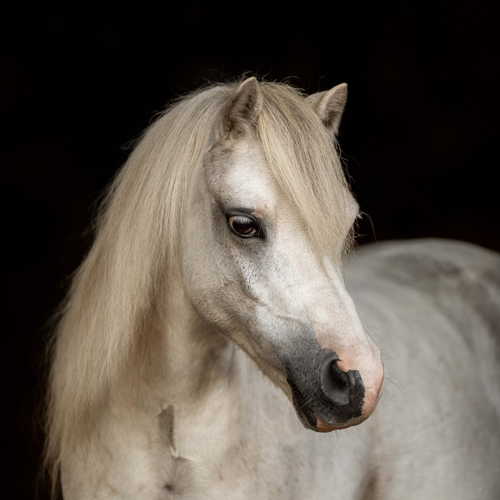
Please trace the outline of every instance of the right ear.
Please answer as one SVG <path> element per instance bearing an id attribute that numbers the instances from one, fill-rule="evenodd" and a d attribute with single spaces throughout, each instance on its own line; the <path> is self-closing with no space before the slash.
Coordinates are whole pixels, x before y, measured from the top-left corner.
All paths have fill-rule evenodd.
<path id="1" fill-rule="evenodd" d="M 347 100 L 347 83 L 342 83 L 330 89 L 330 90 L 313 94 L 307 98 L 307 102 L 309 102 L 333 137 L 337 135 L 339 128 L 341 119 Z"/>
<path id="2" fill-rule="evenodd" d="M 256 77 L 250 77 L 241 83 L 237 88 L 232 96 L 224 115 L 224 127 L 227 133 L 243 134 L 248 133 L 254 129 L 259 114 L 262 106 L 262 94 Z"/>

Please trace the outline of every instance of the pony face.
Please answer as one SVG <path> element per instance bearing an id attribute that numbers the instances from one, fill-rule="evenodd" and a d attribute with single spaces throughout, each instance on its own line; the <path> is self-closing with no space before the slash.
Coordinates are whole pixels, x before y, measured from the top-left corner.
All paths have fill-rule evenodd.
<path id="1" fill-rule="evenodd" d="M 326 255 L 319 252 L 292 201 L 285 196 L 270 168 L 259 142 L 250 134 L 241 134 L 237 137 L 226 137 L 218 141 L 204 158 L 203 165 L 194 173 L 188 197 L 182 267 L 186 292 L 197 313 L 210 325 L 228 337 L 250 356 L 256 364 L 291 400 L 302 423 L 310 429 L 326 432 L 360 423 L 371 414 L 379 398 L 383 376 L 383 369 L 379 351 L 364 331 L 350 297 L 345 290 L 342 273 L 342 250 L 359 209 L 352 195 L 343 186 L 338 191 L 344 201 L 339 205 L 344 210 L 335 234 L 340 235 L 331 241 L 331 252 Z"/>

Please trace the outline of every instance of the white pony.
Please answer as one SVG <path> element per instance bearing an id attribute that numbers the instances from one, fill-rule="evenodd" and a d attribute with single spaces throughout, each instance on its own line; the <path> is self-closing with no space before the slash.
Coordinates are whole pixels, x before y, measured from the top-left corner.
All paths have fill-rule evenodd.
<path id="1" fill-rule="evenodd" d="M 345 84 L 307 98 L 288 86 L 249 79 L 240 83 L 214 86 L 178 101 L 148 129 L 113 184 L 98 224 L 95 243 L 75 277 L 54 340 L 49 393 L 47 463 L 66 500 L 101 499 L 165 500 L 170 499 L 342 499 L 500 499 L 500 337 L 500 259 L 496 254 L 467 244 L 436 241 L 388 243 L 365 248 L 347 260 L 358 208 L 344 177 L 334 142 L 348 92 Z M 386 380 L 379 405 L 384 374 L 379 347 L 384 351 Z"/>

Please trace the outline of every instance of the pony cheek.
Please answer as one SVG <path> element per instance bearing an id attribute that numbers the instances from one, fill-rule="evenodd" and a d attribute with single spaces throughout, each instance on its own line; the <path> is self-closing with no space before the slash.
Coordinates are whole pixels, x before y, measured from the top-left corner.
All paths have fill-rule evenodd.
<path id="1" fill-rule="evenodd" d="M 184 293 L 200 319 L 223 334 L 227 336 L 238 327 L 237 315 L 234 309 L 234 303 L 239 302 L 233 289 L 235 280 L 228 277 L 219 272 L 214 272 L 214 269 L 222 264 L 216 263 L 213 257 L 213 250 L 206 245 L 200 244 L 184 253 L 184 264 L 182 268 Z"/>
<path id="2" fill-rule="evenodd" d="M 212 307 L 217 299 L 218 291 L 223 285 L 223 278 L 220 272 L 218 255 L 220 255 L 221 249 L 214 245 L 216 228 L 203 219 L 199 218 L 187 218 L 185 222 L 185 229 L 184 240 L 180 250 L 180 261 L 183 286 L 186 294 L 197 310 L 203 310 L 203 302 Z"/>

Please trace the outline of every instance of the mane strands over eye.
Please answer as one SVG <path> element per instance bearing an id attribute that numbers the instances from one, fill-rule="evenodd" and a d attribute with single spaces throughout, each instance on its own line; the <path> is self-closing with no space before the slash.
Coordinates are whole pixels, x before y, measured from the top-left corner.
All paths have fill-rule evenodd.
<path id="1" fill-rule="evenodd" d="M 297 211 L 313 243 L 321 254 L 327 254 L 331 252 L 334 240 L 344 239 L 350 225 L 350 207 L 352 203 L 352 196 L 345 178 L 339 158 L 331 138 L 324 125 L 300 92 L 288 86 L 272 83 L 262 83 L 261 87 L 263 98 L 262 110 L 258 118 L 257 127 L 259 141 L 268 164 L 285 197 L 289 199 Z"/>

